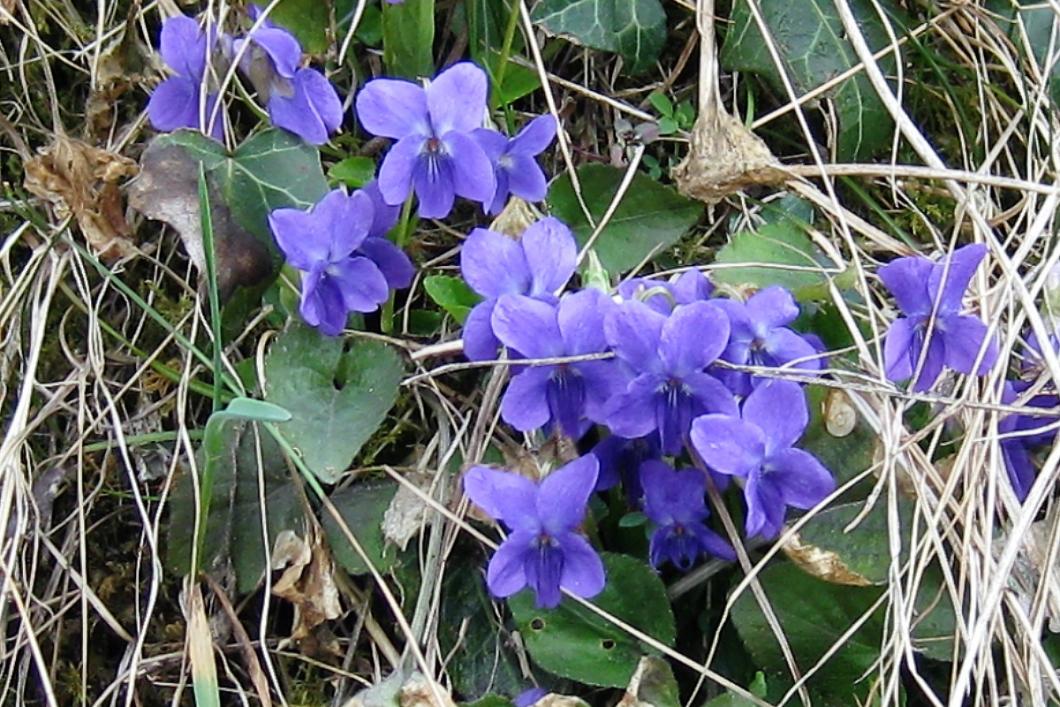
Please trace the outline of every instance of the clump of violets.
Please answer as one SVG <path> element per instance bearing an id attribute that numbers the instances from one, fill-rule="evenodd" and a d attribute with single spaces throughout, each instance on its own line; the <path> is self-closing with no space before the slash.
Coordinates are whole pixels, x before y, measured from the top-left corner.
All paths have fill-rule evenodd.
<path id="1" fill-rule="evenodd" d="M 470 311 L 463 328 L 464 353 L 470 360 L 491 360 L 496 358 L 501 342 L 493 330 L 492 315 L 498 299 L 503 295 L 521 295 L 548 302 L 556 302 L 556 292 L 565 287 L 575 270 L 577 262 L 577 247 L 569 228 L 555 218 L 547 217 L 530 225 L 518 239 L 486 229 L 474 229 L 461 248 L 460 262 L 461 274 L 470 287 L 484 299 Z"/>
<path id="2" fill-rule="evenodd" d="M 946 366 L 960 373 L 984 375 L 992 368 L 998 357 L 997 339 L 988 336 L 987 325 L 977 317 L 962 313 L 962 298 L 977 268 L 987 253 L 987 247 L 982 244 L 971 244 L 958 249 L 937 263 L 918 255 L 899 258 L 878 269 L 879 277 L 895 299 L 903 315 L 894 321 L 886 335 L 884 350 L 886 376 L 893 381 L 907 380 L 917 374 L 912 388 L 916 393 L 930 390 Z"/>
<path id="3" fill-rule="evenodd" d="M 613 390 L 624 381 L 611 360 L 585 360 L 567 363 L 533 366 L 523 370 L 511 380 L 502 400 L 501 411 L 504 420 L 520 431 L 527 431 L 545 427 L 554 427 L 575 441 L 583 435 L 585 418 L 598 422 L 602 416 L 602 408 Z M 564 295 L 556 305 L 523 295 L 502 295 L 493 309 L 491 319 L 492 329 L 503 344 L 523 357 L 537 359 L 569 357 L 606 352 L 608 347 L 603 330 L 604 317 L 613 303 L 599 290 L 583 290 Z"/>
<path id="4" fill-rule="evenodd" d="M 631 278 L 620 283 L 617 289 L 618 293 L 623 300 L 639 300 L 663 315 L 669 314 L 675 306 L 709 299 L 715 290 L 713 285 L 699 270 L 688 270 L 671 281 L 666 281 L 653 278 Z"/>
<path id="5" fill-rule="evenodd" d="M 688 571 L 703 553 L 730 560 L 736 560 L 732 547 L 716 533 L 705 526 L 703 522 L 710 514 L 704 501 L 705 477 L 700 470 L 694 469 L 677 471 L 662 461 L 648 460 L 640 466 L 640 481 L 644 490 L 643 503 L 644 512 L 655 526 L 650 543 L 650 559 L 652 566 L 658 569 L 666 560 L 682 571 Z"/>
<path id="6" fill-rule="evenodd" d="M 515 473 L 478 466 L 472 467 L 463 478 L 464 491 L 468 498 L 494 519 L 504 524 L 510 533 L 490 560 L 487 572 L 487 584 L 491 594 L 502 599 L 528 587 L 534 592 L 538 608 L 551 608 L 560 604 L 562 589 L 584 598 L 592 598 L 605 587 L 605 573 L 601 558 L 578 529 L 586 513 L 588 500 L 596 484 L 599 462 L 588 454 L 556 470 L 537 483 Z"/>
<path id="7" fill-rule="evenodd" d="M 173 75 L 163 81 L 152 94 L 147 105 L 147 114 L 155 130 L 169 131 L 185 128 L 201 129 L 216 140 L 223 139 L 224 122 L 221 114 L 214 115 L 218 97 L 217 92 L 209 92 L 203 97 L 204 83 L 209 84 L 208 70 L 217 46 L 216 31 L 207 32 L 201 29 L 196 21 L 186 16 L 176 15 L 164 21 L 160 36 L 159 51 L 166 65 L 173 71 Z"/>
<path id="8" fill-rule="evenodd" d="M 799 308 L 790 292 L 785 287 L 771 286 L 758 291 L 744 302 L 719 298 L 713 302 L 728 314 L 730 325 L 730 336 L 728 345 L 720 356 L 721 360 L 734 364 L 776 368 L 787 367 L 804 370 L 820 370 L 821 364 L 816 348 L 803 336 L 788 327 L 799 315 Z M 728 369 L 719 371 L 718 375 L 737 395 L 746 396 L 753 386 L 764 379 L 745 372 Z"/>
<path id="9" fill-rule="evenodd" d="M 772 380 L 757 386 L 744 401 L 738 415 L 712 414 L 699 417 L 692 423 L 691 439 L 695 452 L 713 472 L 741 479 L 747 510 L 745 527 L 748 537 L 776 538 L 782 528 L 787 506 L 807 510 L 820 502 L 835 489 L 835 481 L 827 469 L 811 454 L 795 447 L 808 425 L 809 413 L 804 393 L 799 385 L 790 381 Z"/>
<path id="10" fill-rule="evenodd" d="M 493 165 L 496 182 L 495 192 L 488 204 L 487 212 L 491 214 L 500 213 L 511 194 L 531 202 L 543 200 L 547 193 L 547 178 L 535 158 L 546 149 L 555 137 L 556 123 L 552 115 L 543 115 L 535 118 L 514 136 L 510 138 L 497 131 L 481 128 L 473 133 Z"/>
<path id="11" fill-rule="evenodd" d="M 391 205 L 401 205 L 413 191 L 419 200 L 419 215 L 429 218 L 444 218 L 450 213 L 457 195 L 485 204 L 493 198 L 497 186 L 491 161 L 472 133 L 481 127 L 485 116 L 488 81 L 484 72 L 471 62 L 456 63 L 442 72 L 425 87 L 403 80 L 382 78 L 369 81 L 356 97 L 356 113 L 363 127 L 372 134 L 396 140 L 384 158 L 378 174 L 379 187 L 384 199 Z"/>
<path id="12" fill-rule="evenodd" d="M 297 39 L 288 31 L 261 17 L 261 10 L 252 4 L 248 11 L 252 20 L 259 25 L 244 38 L 235 40 L 233 48 L 237 56 L 241 51 L 240 69 L 252 83 L 266 106 L 272 123 L 297 135 L 310 144 L 318 145 L 326 143 L 329 135 L 338 129 L 342 121 L 342 104 L 333 86 L 322 73 L 314 69 L 301 67 L 302 49 Z"/>
<path id="13" fill-rule="evenodd" d="M 269 216 L 270 228 L 288 263 L 303 272 L 300 314 L 305 321 L 327 335 L 337 335 L 342 331 L 351 312 L 373 312 L 389 298 L 389 289 L 411 279 L 412 267 L 400 250 L 388 243 L 384 247 L 380 238 L 369 239 L 374 210 L 370 196 L 361 190 L 348 195 L 343 188 L 330 192 L 308 211 L 290 208 L 275 209 Z M 369 243 L 367 252 L 362 250 Z"/>
<path id="14" fill-rule="evenodd" d="M 712 303 L 702 301 L 676 307 L 667 317 L 641 302 L 634 300 L 622 304 L 609 314 L 605 322 L 605 335 L 616 356 L 632 374 L 624 389 L 610 399 L 604 412 L 604 420 L 612 432 L 626 438 L 638 438 L 656 432 L 663 454 L 677 454 L 685 443 L 692 420 L 699 415 L 710 412 L 736 413 L 736 406 L 732 393 L 719 381 L 706 371 L 726 347 L 729 337 L 729 322 L 724 312 Z"/>

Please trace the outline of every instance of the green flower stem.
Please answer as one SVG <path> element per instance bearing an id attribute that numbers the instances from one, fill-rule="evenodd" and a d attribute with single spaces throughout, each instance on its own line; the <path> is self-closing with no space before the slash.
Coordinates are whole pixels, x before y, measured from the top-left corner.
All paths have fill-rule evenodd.
<path id="1" fill-rule="evenodd" d="M 398 225 L 392 230 L 394 243 L 399 248 L 404 250 L 409 242 L 411 234 L 419 220 L 413 218 L 413 194 L 410 193 L 403 205 Z M 395 326 L 393 321 L 395 301 L 395 294 L 391 293 L 382 310 L 380 323 L 383 334 L 392 334 Z"/>

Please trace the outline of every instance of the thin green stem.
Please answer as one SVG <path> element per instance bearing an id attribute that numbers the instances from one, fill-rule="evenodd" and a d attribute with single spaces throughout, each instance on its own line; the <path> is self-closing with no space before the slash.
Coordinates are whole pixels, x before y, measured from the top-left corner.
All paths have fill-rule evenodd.
<path id="1" fill-rule="evenodd" d="M 512 0 L 502 45 L 499 63 L 497 67 L 495 78 L 496 88 L 502 107 L 505 112 L 505 117 L 509 133 L 514 132 L 514 117 L 508 103 L 504 98 L 503 86 L 519 17 L 519 0 Z"/>
<path id="2" fill-rule="evenodd" d="M 411 232 L 414 228 L 413 210 L 412 206 L 413 197 L 411 193 L 403 205 L 399 221 L 393 232 L 394 242 L 397 247 L 404 250 L 410 240 Z M 393 319 L 395 302 L 395 296 L 392 292 L 383 307 L 381 314 L 380 325 L 383 333 L 388 334 L 392 333 L 394 329 Z"/>
<path id="3" fill-rule="evenodd" d="M 223 369 L 222 355 L 223 349 L 221 313 L 217 277 L 215 245 L 212 224 L 212 217 L 204 165 L 199 162 L 198 191 L 201 224 L 207 279 L 208 295 L 213 343 L 213 411 L 216 412 L 223 407 L 222 383 L 220 373 Z"/>

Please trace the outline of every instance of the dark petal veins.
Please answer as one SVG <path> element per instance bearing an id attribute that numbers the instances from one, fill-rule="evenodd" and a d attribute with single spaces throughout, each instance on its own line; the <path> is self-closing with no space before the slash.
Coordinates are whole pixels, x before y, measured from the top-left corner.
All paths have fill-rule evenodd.
<path id="1" fill-rule="evenodd" d="M 568 366 L 559 366 L 549 382 L 547 393 L 548 403 L 552 418 L 565 435 L 576 441 L 580 436 L 580 421 L 584 411 L 586 394 L 584 380 L 578 373 Z"/>
<path id="2" fill-rule="evenodd" d="M 526 552 L 524 570 L 528 586 L 532 588 L 536 596 L 536 607 L 541 608 L 553 608 L 559 604 L 561 599 L 560 585 L 564 566 L 564 555 L 555 539 L 543 533 L 533 541 L 530 552 Z"/>

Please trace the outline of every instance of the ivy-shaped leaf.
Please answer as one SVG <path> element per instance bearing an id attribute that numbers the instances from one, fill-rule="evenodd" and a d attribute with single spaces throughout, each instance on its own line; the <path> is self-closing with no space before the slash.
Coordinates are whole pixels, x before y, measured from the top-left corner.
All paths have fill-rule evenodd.
<path id="1" fill-rule="evenodd" d="M 829 81 L 860 62 L 848 39 L 834 5 L 830 0 L 809 0 L 803 3 L 794 3 L 789 0 L 758 0 L 758 7 L 785 64 L 784 69 L 791 79 L 798 94 L 804 94 Z M 893 123 L 866 75 L 861 72 L 839 83 L 826 94 L 834 101 L 839 124 L 835 147 L 838 158 L 845 161 L 865 159 L 891 143 Z M 759 74 L 786 100 L 781 74 L 773 59 L 746 0 L 736 0 L 733 5 L 730 27 L 720 57 L 725 68 Z M 870 0 L 850 0 L 851 9 L 870 47 L 874 52 L 890 44 L 891 40 L 877 14 L 875 3 Z M 899 29 L 905 25 L 895 4 L 889 0 L 880 0 L 879 4 Z M 878 60 L 884 76 L 894 75 L 894 57 L 890 54 Z"/>
<path id="2" fill-rule="evenodd" d="M 547 31 L 585 46 L 620 54 L 626 62 L 629 73 L 638 73 L 646 70 L 654 64 L 666 40 L 666 15 L 660 0 L 543 0 L 533 11 L 533 20 Z"/>

